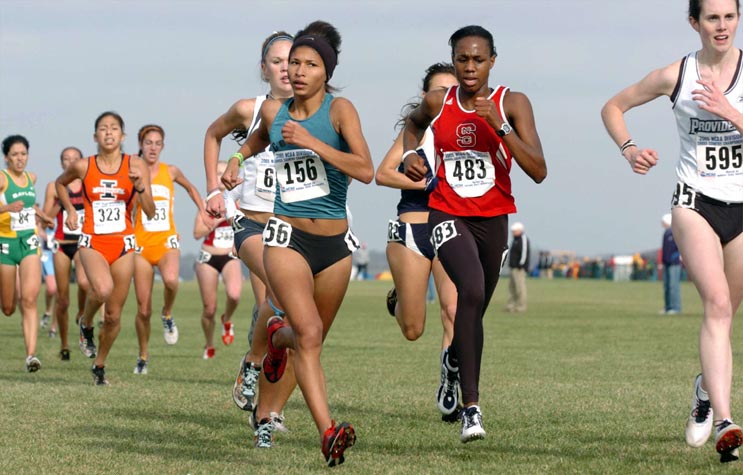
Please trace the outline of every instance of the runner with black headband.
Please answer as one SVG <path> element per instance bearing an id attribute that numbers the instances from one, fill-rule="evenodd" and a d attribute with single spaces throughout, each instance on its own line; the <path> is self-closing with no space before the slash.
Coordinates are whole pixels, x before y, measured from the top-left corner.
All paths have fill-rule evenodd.
<path id="1" fill-rule="evenodd" d="M 269 382 L 281 380 L 288 359 L 287 348 L 293 348 L 296 377 L 320 435 L 322 452 L 328 466 L 344 463 L 344 450 L 355 443 L 354 427 L 345 422 L 337 424 L 330 416 L 325 379 L 320 360 L 323 342 L 335 318 L 349 283 L 352 265 L 351 252 L 359 246 L 348 225 L 345 201 L 350 177 L 369 184 L 373 177 L 373 165 L 357 112 L 350 101 L 330 95 L 328 83 L 336 66 L 341 39 L 336 29 L 326 22 L 316 21 L 298 33 L 289 57 L 289 75 L 295 97 L 283 103 L 272 100 L 266 101 L 261 112 L 261 123 L 230 161 L 222 180 L 230 189 L 239 183 L 238 168 L 245 155 L 250 158 L 270 144 L 274 148 L 276 176 L 278 184 L 273 217 L 268 221 L 263 236 L 265 265 L 270 285 L 284 308 L 289 325 L 282 317 L 274 316 L 268 322 L 268 350 L 263 362 L 263 371 Z M 271 442 L 272 428 L 260 404 L 257 440 Z"/>

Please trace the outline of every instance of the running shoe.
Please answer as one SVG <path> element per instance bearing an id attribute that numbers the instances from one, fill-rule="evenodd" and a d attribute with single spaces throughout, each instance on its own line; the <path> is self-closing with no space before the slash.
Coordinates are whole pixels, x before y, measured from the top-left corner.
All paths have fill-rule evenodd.
<path id="1" fill-rule="evenodd" d="M 223 314 L 221 318 L 222 326 L 222 338 L 223 344 L 227 346 L 231 345 L 234 341 L 234 329 L 232 321 L 225 322 Z"/>
<path id="2" fill-rule="evenodd" d="M 716 449 L 720 456 L 720 462 L 723 463 L 734 461 L 739 459 L 738 449 L 743 443 L 743 429 L 729 419 L 725 419 L 715 425 L 715 439 Z"/>
<path id="3" fill-rule="evenodd" d="M 456 411 L 459 401 L 459 378 L 458 367 L 451 366 L 451 362 L 449 356 L 449 347 L 442 353 L 441 362 L 441 374 L 440 385 L 437 391 L 437 405 L 440 411 L 444 415 L 450 415 Z"/>
<path id="4" fill-rule="evenodd" d="M 40 321 L 40 326 L 41 328 L 45 328 L 48 326 L 51 319 L 50 315 L 48 313 L 44 313 Z"/>
<path id="5" fill-rule="evenodd" d="M 147 375 L 148 373 L 148 360 L 140 357 L 141 358 L 138 358 L 133 372 L 134 374 L 143 375 Z"/>
<path id="6" fill-rule="evenodd" d="M 702 375 L 701 373 L 695 378 L 694 389 L 694 394 L 690 414 L 687 420 L 685 432 L 686 443 L 692 447 L 700 447 L 704 445 L 711 435 L 713 424 L 713 411 L 709 400 L 704 401 L 699 399 L 698 395 L 701 388 Z"/>
<path id="7" fill-rule="evenodd" d="M 486 434 L 482 421 L 482 415 L 479 406 L 471 406 L 463 409 L 461 418 L 462 422 L 462 430 L 460 438 L 462 443 L 466 443 L 475 440 L 484 438 Z"/>
<path id="8" fill-rule="evenodd" d="M 441 420 L 447 423 L 455 423 L 461 421 L 461 413 L 463 409 L 462 405 L 460 403 L 452 413 L 447 415 L 442 413 Z"/>
<path id="9" fill-rule="evenodd" d="M 290 431 L 288 429 L 284 423 L 285 419 L 283 413 L 283 412 L 279 414 L 275 412 L 270 412 L 269 417 L 273 424 L 275 430 L 286 433 Z"/>
<path id="10" fill-rule="evenodd" d="M 326 462 L 329 467 L 340 465 L 345 462 L 344 454 L 345 450 L 353 446 L 356 441 L 356 437 L 354 429 L 349 423 L 343 422 L 338 425 L 335 424 L 335 421 L 331 421 L 331 426 L 324 432 L 321 449 Z"/>
<path id="11" fill-rule="evenodd" d="M 93 376 L 94 385 L 99 386 L 110 385 L 105 376 L 105 367 L 100 367 L 93 365 L 91 372 Z"/>
<path id="12" fill-rule="evenodd" d="M 85 328 L 82 319 L 79 325 L 80 333 L 79 342 L 79 346 L 82 352 L 86 357 L 90 358 L 94 358 L 96 355 L 96 346 L 94 342 L 94 328 Z"/>
<path id="13" fill-rule="evenodd" d="M 179 334 L 178 329 L 174 320 L 171 316 L 167 316 L 163 315 L 161 318 L 164 330 L 164 338 L 165 342 L 169 345 L 174 345 L 178 342 Z"/>
<path id="14" fill-rule="evenodd" d="M 215 356 L 215 348 L 213 347 L 205 347 L 204 350 L 203 356 L 202 356 L 204 360 L 208 360 L 214 358 Z"/>
<path id="15" fill-rule="evenodd" d="M 236 405 L 241 409 L 247 411 L 252 411 L 254 408 L 258 379 L 261 371 L 261 367 L 253 363 L 246 361 L 247 354 L 241 360 L 240 367 L 233 386 L 233 399 Z"/>
<path id="16" fill-rule="evenodd" d="M 386 299 L 386 303 L 388 311 L 391 316 L 395 317 L 395 308 L 397 304 L 397 292 L 394 286 L 387 294 Z"/>
<path id="17" fill-rule="evenodd" d="M 272 383 L 277 382 L 283 375 L 287 361 L 287 352 L 285 348 L 275 348 L 273 344 L 273 336 L 280 329 L 288 326 L 284 320 L 279 316 L 275 315 L 267 321 L 268 330 L 267 337 L 268 349 L 264 357 L 262 367 L 267 380 Z"/>
<path id="18" fill-rule="evenodd" d="M 60 350 L 59 355 L 61 360 L 64 361 L 69 361 L 70 359 L 70 353 L 69 349 L 64 348 Z"/>
<path id="19" fill-rule="evenodd" d="M 277 431 L 286 433 L 290 431 L 288 429 L 284 423 L 285 419 L 283 413 L 279 414 L 275 412 L 269 412 L 269 418 L 273 424 L 273 429 Z M 258 430 L 257 413 L 257 404 L 252 410 L 249 416 L 249 423 L 250 427 L 254 430 Z"/>
<path id="20" fill-rule="evenodd" d="M 55 338 L 57 335 L 57 331 L 54 329 L 50 329 L 48 332 L 48 337 L 51 338 Z"/>
<path id="21" fill-rule="evenodd" d="M 29 355 L 25 361 L 25 365 L 26 371 L 30 373 L 38 371 L 41 369 L 41 363 L 39 359 L 33 355 Z"/>
<path id="22" fill-rule="evenodd" d="M 274 439 L 273 434 L 274 425 L 270 418 L 264 418 L 258 423 L 254 433 L 254 443 L 256 448 L 272 448 Z"/>

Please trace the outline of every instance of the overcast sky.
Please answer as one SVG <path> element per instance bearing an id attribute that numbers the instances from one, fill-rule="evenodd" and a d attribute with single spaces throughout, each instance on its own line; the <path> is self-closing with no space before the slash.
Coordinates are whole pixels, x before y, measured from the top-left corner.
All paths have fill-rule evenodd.
<path id="1" fill-rule="evenodd" d="M 125 151 L 137 153 L 136 132 L 143 123 L 160 123 L 167 133 L 162 162 L 177 164 L 204 194 L 203 139 L 207 126 L 237 100 L 268 92 L 258 73 L 261 41 L 273 31 L 283 29 L 293 33 L 317 18 L 333 23 L 344 37 L 338 66 L 331 83 L 356 105 L 376 168 L 395 137 L 394 125 L 402 105 L 418 93 L 424 69 L 434 62 L 450 59 L 449 36 L 462 25 L 479 24 L 493 32 L 498 56 L 490 81 L 525 93 L 531 100 L 548 167 L 547 180 L 537 186 L 515 165 L 512 174 L 518 213 L 510 219 L 522 221 L 536 248 L 574 250 L 581 255 L 634 252 L 659 247 L 661 239 L 660 217 L 668 211 L 675 178 L 678 140 L 668 98 L 661 98 L 628 114 L 630 130 L 637 144 L 657 149 L 662 160 L 649 176 L 634 175 L 604 130 L 599 110 L 609 97 L 654 69 L 668 64 L 699 47 L 699 36 L 687 23 L 686 0 L 537 0 L 445 2 L 429 1 L 257 1 L 177 0 L 80 1 L 0 0 L 0 136 L 21 133 L 31 141 L 29 170 L 38 174 L 39 192 L 60 173 L 59 154 L 63 147 L 74 144 L 86 154 L 96 153 L 92 137 L 95 117 L 105 110 L 117 110 L 126 121 Z M 399 191 L 353 182 L 348 193 L 356 234 L 373 249 L 384 250 L 387 221 L 394 216 Z M 185 251 L 196 251 L 198 244 L 191 235 L 195 208 L 181 188 L 177 190 L 176 218 Z M 238 146 L 225 138 L 221 158 L 227 158 Z"/>

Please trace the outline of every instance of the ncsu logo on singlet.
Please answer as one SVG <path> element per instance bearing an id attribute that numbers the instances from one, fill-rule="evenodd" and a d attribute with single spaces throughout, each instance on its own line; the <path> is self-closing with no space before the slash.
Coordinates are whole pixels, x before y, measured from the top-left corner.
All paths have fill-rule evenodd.
<path id="1" fill-rule="evenodd" d="M 474 123 L 464 123 L 458 125 L 456 130 L 457 140 L 457 145 L 464 148 L 470 148 L 475 147 L 476 143 L 476 127 Z"/>

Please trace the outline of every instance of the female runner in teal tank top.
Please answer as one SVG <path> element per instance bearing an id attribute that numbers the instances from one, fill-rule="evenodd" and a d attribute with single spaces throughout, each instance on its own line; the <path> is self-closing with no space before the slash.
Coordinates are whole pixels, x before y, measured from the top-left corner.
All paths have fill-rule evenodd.
<path id="1" fill-rule="evenodd" d="M 352 249 L 359 246 L 349 229 L 345 208 L 347 188 L 351 178 L 370 184 L 374 173 L 369 149 L 362 132 L 358 113 L 349 100 L 330 96 L 328 83 L 336 66 L 341 37 L 332 25 L 317 20 L 298 33 L 289 58 L 289 76 L 295 96 L 282 105 L 279 101 L 267 100 L 263 107 L 261 125 L 232 158 L 222 180 L 229 189 L 239 184 L 238 167 L 244 156 L 250 157 L 270 144 L 275 151 L 277 191 L 273 218 L 268 221 L 264 235 L 264 262 L 270 284 L 286 314 L 289 325 L 278 315 L 268 321 L 268 350 L 263 363 L 264 374 L 269 382 L 279 381 L 286 364 L 286 348 L 295 349 L 295 374 L 321 438 L 321 448 L 327 464 L 333 466 L 344 462 L 344 450 L 356 442 L 353 427 L 345 422 L 336 424 L 331 418 L 328 406 L 325 379 L 320 360 L 322 344 L 341 304 L 350 279 Z M 271 439 L 271 421 L 259 413 L 260 423 L 255 437 Z"/>

